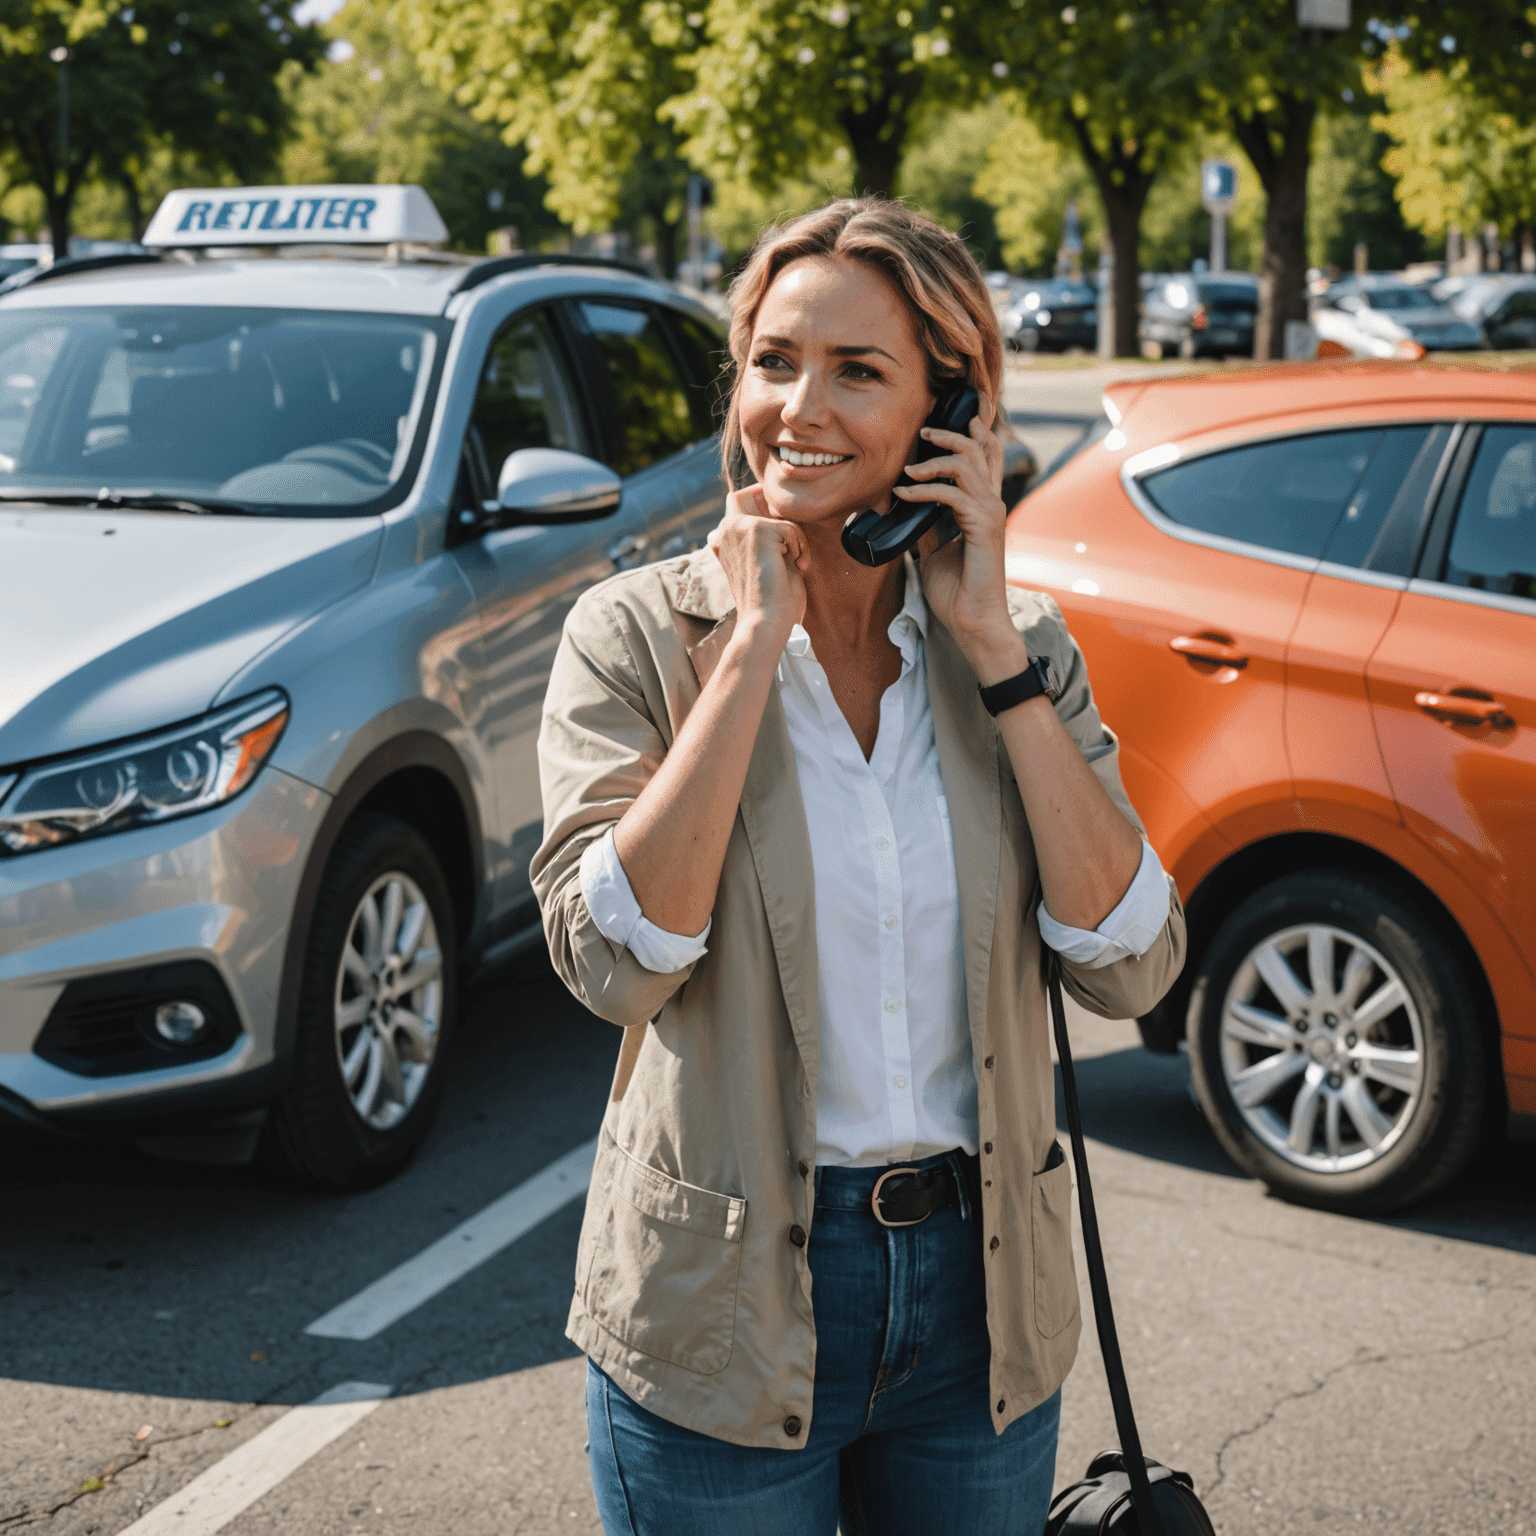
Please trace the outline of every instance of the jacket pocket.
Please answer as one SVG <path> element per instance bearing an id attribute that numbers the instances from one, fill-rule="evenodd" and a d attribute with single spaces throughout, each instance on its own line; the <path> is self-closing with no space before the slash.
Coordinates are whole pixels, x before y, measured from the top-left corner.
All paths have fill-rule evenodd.
<path id="1" fill-rule="evenodd" d="M 636 1350 L 705 1376 L 725 1368 L 732 1351 L 746 1200 L 681 1182 L 629 1156 L 604 1132 L 594 1168 L 580 1262 L 580 1299 L 589 1316 L 615 1337 Z"/>
<path id="2" fill-rule="evenodd" d="M 1078 1314 L 1079 1301 L 1071 1243 L 1071 1214 L 1072 1192 L 1071 1172 L 1058 1143 L 1053 1143 L 1054 1148 L 1045 1168 L 1032 1179 L 1032 1231 L 1035 1323 L 1042 1338 L 1053 1338 L 1067 1328 Z"/>

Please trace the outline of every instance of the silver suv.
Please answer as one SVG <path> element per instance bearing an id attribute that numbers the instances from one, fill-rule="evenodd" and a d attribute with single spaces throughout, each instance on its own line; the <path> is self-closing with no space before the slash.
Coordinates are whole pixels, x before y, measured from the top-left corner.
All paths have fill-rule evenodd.
<path id="1" fill-rule="evenodd" d="M 329 253 L 224 252 L 38 277 L 0 298 L 0 1105 L 31 1121 L 125 1132 L 165 1153 L 248 1156 L 262 1133 L 303 1177 L 340 1188 L 385 1178 L 419 1146 L 435 1110 L 465 968 L 507 956 L 539 934 L 527 869 L 542 832 L 535 741 L 548 671 L 567 612 L 584 589 L 616 570 L 697 547 L 723 511 L 714 391 L 723 339 L 710 314 L 672 288 L 614 264 L 525 256 L 477 261 L 366 259 L 340 242 L 394 237 L 353 212 L 381 188 L 297 188 L 172 195 L 170 246 L 332 239 Z"/>

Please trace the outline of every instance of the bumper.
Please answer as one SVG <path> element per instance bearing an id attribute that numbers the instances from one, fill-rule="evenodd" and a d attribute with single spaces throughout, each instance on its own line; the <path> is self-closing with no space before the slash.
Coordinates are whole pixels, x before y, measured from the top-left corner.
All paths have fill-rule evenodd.
<path id="1" fill-rule="evenodd" d="M 329 799 L 322 792 L 269 766 L 242 797 L 213 812 L 0 862 L 0 1105 L 56 1123 L 126 1123 L 174 1116 L 201 1106 L 228 1108 L 258 1102 L 275 1088 L 278 997 L 287 948 L 289 923 L 310 846 Z M 33 1053 L 33 1045 L 68 982 L 179 959 L 203 961 L 215 968 L 230 992 L 241 1031 L 231 1045 L 216 1056 L 112 1075 L 81 1075 Z"/>

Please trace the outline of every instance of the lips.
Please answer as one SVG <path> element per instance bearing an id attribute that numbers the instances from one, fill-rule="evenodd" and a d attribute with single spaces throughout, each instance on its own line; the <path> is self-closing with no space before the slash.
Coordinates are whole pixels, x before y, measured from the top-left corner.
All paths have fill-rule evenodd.
<path id="1" fill-rule="evenodd" d="M 778 462 L 798 467 L 820 467 L 834 465 L 848 461 L 853 455 L 841 455 L 815 451 L 799 450 L 782 445 L 773 445 L 772 452 Z"/>

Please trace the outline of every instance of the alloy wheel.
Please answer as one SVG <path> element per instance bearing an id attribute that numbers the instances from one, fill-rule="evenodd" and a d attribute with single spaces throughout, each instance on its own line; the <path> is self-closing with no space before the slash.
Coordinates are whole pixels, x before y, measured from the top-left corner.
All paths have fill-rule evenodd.
<path id="1" fill-rule="evenodd" d="M 1321 923 L 1306 923 L 1274 932 L 1253 947 L 1238 966 L 1223 1001 L 1218 1045 L 1226 1088 L 1244 1122 L 1276 1154 L 1294 1166 L 1316 1173 L 1342 1173 L 1364 1168 L 1381 1158 L 1400 1140 L 1422 1098 L 1425 1079 L 1425 1032 L 1405 982 L 1381 952 L 1352 932 Z"/>
<path id="2" fill-rule="evenodd" d="M 373 881 L 353 915 L 336 977 L 334 1008 L 336 1050 L 345 1090 L 358 1116 L 375 1131 L 386 1131 L 400 1122 L 416 1102 L 428 1078 L 437 1048 L 443 1005 L 443 957 L 429 903 L 417 883 L 401 871 L 389 871 Z"/>

